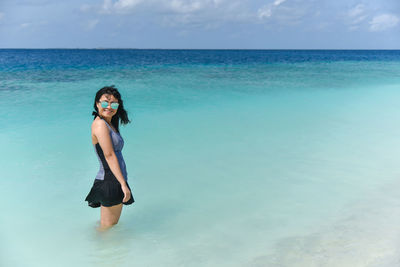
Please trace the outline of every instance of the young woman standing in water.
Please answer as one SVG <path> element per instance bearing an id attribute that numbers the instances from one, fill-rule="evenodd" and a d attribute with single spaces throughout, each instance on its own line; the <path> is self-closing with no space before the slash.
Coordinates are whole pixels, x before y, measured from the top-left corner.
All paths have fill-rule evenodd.
<path id="1" fill-rule="evenodd" d="M 95 208 L 101 207 L 100 231 L 106 229 L 118 223 L 121 213 L 123 204 L 128 205 L 134 203 L 134 199 L 131 193 L 131 190 L 127 180 L 127 174 L 125 162 L 122 155 L 122 149 L 125 142 L 119 132 L 119 120 L 122 124 L 126 124 L 130 122 L 128 118 L 126 110 L 124 108 L 120 93 L 114 86 L 102 87 L 96 94 L 94 104 L 95 111 L 91 114 L 95 116 L 92 123 L 91 130 L 92 143 L 99 161 L 100 167 L 91 189 L 85 200 L 88 201 L 88 206 Z"/>

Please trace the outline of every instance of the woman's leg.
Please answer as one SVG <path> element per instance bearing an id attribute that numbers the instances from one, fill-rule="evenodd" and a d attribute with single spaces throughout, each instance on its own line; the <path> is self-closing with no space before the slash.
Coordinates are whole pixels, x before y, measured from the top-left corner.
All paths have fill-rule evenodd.
<path id="1" fill-rule="evenodd" d="M 101 227 L 108 227 L 113 226 L 113 225 L 118 223 L 121 213 L 123 204 L 121 202 L 120 204 L 109 207 L 106 207 L 101 205 L 101 220 L 100 218 Z"/>

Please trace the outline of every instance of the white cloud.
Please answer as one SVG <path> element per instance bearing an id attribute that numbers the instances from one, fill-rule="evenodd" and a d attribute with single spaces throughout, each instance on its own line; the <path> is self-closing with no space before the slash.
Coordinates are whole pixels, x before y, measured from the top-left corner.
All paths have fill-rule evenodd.
<path id="1" fill-rule="evenodd" d="M 119 0 L 113 4 L 114 9 L 118 11 L 124 11 L 135 8 L 138 5 L 142 2 L 144 2 L 141 0 Z"/>
<path id="2" fill-rule="evenodd" d="M 91 6 L 92 9 L 97 9 L 99 13 L 131 13 L 140 7 L 147 12 L 152 13 L 191 13 L 196 12 L 202 10 L 212 11 L 216 8 L 219 8 L 233 5 L 241 1 L 237 0 L 230 0 L 232 1 L 224 0 L 145 0 L 118 0 L 114 2 L 113 0 L 104 0 L 100 7 Z M 85 4 L 81 6 L 81 11 L 86 11 L 89 6 Z M 286 1 L 284 0 L 275 0 L 278 1 Z"/>
<path id="3" fill-rule="evenodd" d="M 0 22 L 4 16 L 4 13 L 0 12 Z"/>
<path id="4" fill-rule="evenodd" d="M 274 6 L 278 6 L 287 0 L 275 0 L 273 4 Z"/>
<path id="5" fill-rule="evenodd" d="M 205 7 L 209 1 L 188 1 L 190 2 L 179 0 L 172 0 L 169 5 L 171 9 L 172 10 L 179 13 L 190 13 L 201 9 Z"/>
<path id="6" fill-rule="evenodd" d="M 351 31 L 354 31 L 360 28 L 361 23 L 368 17 L 367 10 L 366 6 L 363 4 L 357 4 L 357 5 L 350 9 L 347 13 L 347 18 L 346 18 L 348 25 L 349 23 L 349 28 L 347 28 Z"/>
<path id="7" fill-rule="evenodd" d="M 34 29 L 48 24 L 48 21 L 44 21 L 43 19 L 43 21 L 39 21 L 27 22 L 22 23 L 19 25 L 21 29 L 22 28 L 29 28 Z"/>
<path id="8" fill-rule="evenodd" d="M 91 30 L 96 27 L 96 26 L 99 22 L 99 20 L 98 19 L 94 19 L 89 21 L 88 21 L 85 28 L 87 29 L 85 30 Z"/>
<path id="9" fill-rule="evenodd" d="M 257 12 L 258 16 L 259 19 L 263 19 L 268 18 L 272 16 L 272 7 L 268 5 L 266 6 L 262 6 L 264 7 L 259 8 Z"/>
<path id="10" fill-rule="evenodd" d="M 362 15 L 364 16 L 360 16 L 356 18 L 352 21 L 352 24 L 358 24 L 364 21 L 367 17 L 367 15 Z"/>
<path id="11" fill-rule="evenodd" d="M 285 0 L 275 0 L 275 1 L 261 7 L 257 11 L 257 16 L 260 21 L 268 21 L 268 23 L 271 23 L 283 25 L 295 25 L 300 23 L 310 13 L 313 8 L 310 5 L 312 1 L 308 2 L 301 0 L 292 1 L 288 2 Z"/>
<path id="12" fill-rule="evenodd" d="M 80 9 L 83 13 L 90 9 L 98 14 L 117 15 L 130 15 L 135 14 L 135 17 L 147 16 L 152 21 L 168 27 L 181 27 L 185 26 L 192 27 L 201 27 L 205 29 L 214 29 L 227 22 L 242 22 L 256 19 L 253 13 L 251 16 L 248 6 L 250 0 L 116 0 L 103 0 L 100 5 L 82 5 Z M 274 0 L 280 3 L 286 0 Z"/>
<path id="13" fill-rule="evenodd" d="M 32 23 L 24 23 L 20 24 L 20 26 L 21 28 L 25 28 L 29 27 Z"/>
<path id="14" fill-rule="evenodd" d="M 400 21 L 398 17 L 394 15 L 390 14 L 383 14 L 373 17 L 373 19 L 369 22 L 370 26 L 370 31 L 383 31 L 396 26 L 399 22 Z"/>
<path id="15" fill-rule="evenodd" d="M 191 13 L 210 6 L 210 4 L 220 3 L 222 0 L 213 1 L 205 0 L 207 1 L 198 0 L 192 1 L 194 0 L 146 0 L 148 1 L 140 0 L 117 0 L 115 3 L 111 0 L 104 0 L 101 9 L 101 13 L 130 13 L 134 11 L 141 6 L 146 6 L 148 11 L 152 12 L 156 11 L 178 13 Z"/>
<path id="16" fill-rule="evenodd" d="M 366 11 L 366 7 L 362 4 L 359 4 L 357 5 L 349 11 L 349 16 L 352 21 L 352 24 L 356 24 L 360 23 L 366 19 L 367 17 Z"/>
<path id="17" fill-rule="evenodd" d="M 104 0 L 104 1 L 100 9 L 100 13 L 111 13 L 112 11 L 113 4 L 112 0 Z"/>
<path id="18" fill-rule="evenodd" d="M 189 27 L 202 28 L 206 30 L 214 29 L 228 23 L 262 23 L 266 22 L 284 25 L 294 25 L 306 19 L 306 15 L 311 12 L 317 0 L 268 0 L 269 3 L 254 10 L 254 2 L 250 0 L 104 0 L 96 5 L 82 5 L 80 9 L 83 13 L 90 9 L 98 14 L 117 15 L 135 15 L 132 19 L 145 17 L 152 22 L 168 27 Z"/>
<path id="19" fill-rule="evenodd" d="M 348 15 L 353 18 L 356 17 L 360 16 L 361 15 L 365 12 L 365 6 L 363 4 L 359 4 L 357 5 L 353 8 L 349 10 Z"/>

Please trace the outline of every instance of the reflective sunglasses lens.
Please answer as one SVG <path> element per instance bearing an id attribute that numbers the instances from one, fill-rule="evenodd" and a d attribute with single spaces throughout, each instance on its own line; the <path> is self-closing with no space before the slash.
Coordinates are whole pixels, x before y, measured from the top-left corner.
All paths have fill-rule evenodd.
<path id="1" fill-rule="evenodd" d="M 108 106 L 108 102 L 104 101 L 102 101 L 101 104 L 102 108 L 107 108 Z"/>
<path id="2" fill-rule="evenodd" d="M 119 105 L 119 103 L 111 103 L 111 108 L 113 109 L 117 109 Z"/>

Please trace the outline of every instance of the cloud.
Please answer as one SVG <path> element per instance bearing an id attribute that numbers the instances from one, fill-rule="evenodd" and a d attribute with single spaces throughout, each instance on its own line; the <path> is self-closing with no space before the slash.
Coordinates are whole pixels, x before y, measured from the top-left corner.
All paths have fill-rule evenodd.
<path id="1" fill-rule="evenodd" d="M 100 8 L 99 14 L 100 13 L 111 13 L 112 10 L 111 10 L 113 6 L 112 0 L 104 0 L 104 1 L 101 7 Z"/>
<path id="2" fill-rule="evenodd" d="M 103 14 L 130 14 L 134 13 L 137 9 L 142 8 L 148 13 L 190 13 L 201 9 L 209 6 L 210 3 L 217 4 L 225 0 L 207 0 L 203 1 L 199 0 L 155 0 L 119 0 L 115 1 L 111 0 L 103 0 L 103 2 L 100 6 L 98 5 L 91 5 L 85 4 L 81 6 L 80 11 L 85 12 L 90 9 L 94 10 L 98 13 Z"/>
<path id="3" fill-rule="evenodd" d="M 273 4 L 273 5 L 278 6 L 287 0 L 275 0 Z"/>
<path id="4" fill-rule="evenodd" d="M 372 18 L 373 19 L 369 22 L 370 26 L 369 30 L 374 32 L 387 30 L 387 29 L 395 27 L 399 22 L 400 21 L 398 17 L 394 15 L 390 14 L 380 14 L 382 15 L 378 15 Z"/>
<path id="5" fill-rule="evenodd" d="M 20 25 L 21 28 L 26 28 L 32 25 L 32 23 L 23 23 L 21 24 Z"/>
<path id="6" fill-rule="evenodd" d="M 272 15 L 273 10 L 280 5 L 286 1 L 287 0 L 275 0 L 274 2 L 269 4 L 265 5 L 257 10 L 257 15 L 259 19 L 263 19 L 271 17 Z"/>
<path id="7" fill-rule="evenodd" d="M 81 13 L 91 11 L 98 14 L 103 15 L 117 16 L 122 15 L 131 20 L 142 18 L 148 21 L 157 23 L 167 27 L 193 27 L 206 29 L 214 29 L 225 23 L 234 22 L 247 22 L 255 19 L 255 15 L 250 13 L 248 6 L 250 0 L 119 0 L 115 1 L 111 0 L 103 0 L 101 4 L 93 5 L 83 4 L 80 8 Z M 278 5 L 287 0 L 274 0 Z"/>
<path id="8" fill-rule="evenodd" d="M 97 6 L 94 7 L 98 9 L 98 13 L 107 14 L 111 14 L 115 13 L 120 14 L 127 14 L 132 12 L 137 7 L 145 2 L 146 1 L 140 0 L 116 0 L 118 1 L 114 2 L 111 0 L 104 0 L 100 8 L 96 7 Z M 147 1 L 151 2 L 151 0 Z"/>
<path id="9" fill-rule="evenodd" d="M 87 12 L 90 10 L 101 15 L 126 15 L 126 19 L 144 18 L 148 21 L 154 23 L 161 24 L 161 26 L 182 28 L 183 27 L 202 28 L 206 30 L 217 28 L 225 24 L 234 23 L 251 24 L 263 22 L 272 17 L 274 21 L 278 21 L 282 24 L 294 24 L 298 22 L 300 18 L 304 16 L 305 6 L 309 6 L 307 0 L 269 0 L 270 3 L 257 9 L 256 4 L 250 0 L 104 0 L 96 5 L 83 4 L 80 8 L 81 12 Z M 315 3 L 315 0 L 310 1 Z M 134 14 L 136 16 L 129 16 Z"/>
<path id="10" fill-rule="evenodd" d="M 302 20 L 304 18 L 309 14 L 312 9 L 310 5 L 312 1 L 297 0 L 288 2 L 285 0 L 275 0 L 275 1 L 261 7 L 257 11 L 257 18 L 261 21 L 267 22 L 271 24 L 277 24 L 286 26 L 299 24 Z"/>
<path id="11" fill-rule="evenodd" d="M 200 10 L 208 5 L 210 1 L 191 1 L 191 2 L 179 0 L 171 0 L 169 6 L 172 11 L 174 11 L 180 13 L 189 13 L 194 12 Z"/>
<path id="12" fill-rule="evenodd" d="M 0 12 L 0 22 L 4 17 L 4 13 Z"/>
<path id="13" fill-rule="evenodd" d="M 48 22 L 47 20 L 44 20 L 40 21 L 34 21 L 26 22 L 19 24 L 19 27 L 23 29 L 28 29 L 28 28 L 32 30 L 36 30 L 43 26 L 48 24 Z"/>
<path id="14" fill-rule="evenodd" d="M 141 0 L 119 0 L 113 4 L 113 8 L 118 11 L 125 11 L 131 9 L 132 9 L 138 5 L 142 2 L 144 2 Z"/>
<path id="15" fill-rule="evenodd" d="M 236 23 L 238 22 L 243 23 L 247 23 L 254 20 L 254 14 L 247 10 L 244 1 L 236 0 L 227 1 L 221 0 L 207 1 L 158 1 L 163 3 L 156 12 L 156 15 L 158 22 L 167 27 L 190 28 L 194 28 L 208 30 L 213 30 L 218 28 L 225 24 Z"/>
<path id="16" fill-rule="evenodd" d="M 359 4 L 357 5 L 353 8 L 349 10 L 348 15 L 351 17 L 358 17 L 358 16 L 363 14 L 365 10 L 365 6 L 363 4 Z"/>
<path id="17" fill-rule="evenodd" d="M 366 9 L 365 5 L 362 4 L 358 4 L 353 8 L 348 11 L 348 15 L 351 20 L 352 20 L 351 23 L 353 24 L 357 24 L 363 21 L 367 17 L 366 13 Z"/>
<path id="18" fill-rule="evenodd" d="M 90 30 L 94 29 L 99 22 L 99 20 L 98 19 L 94 19 L 89 21 L 88 21 L 85 27 L 86 30 Z"/>
<path id="19" fill-rule="evenodd" d="M 260 8 L 259 8 L 257 12 L 259 20 L 260 19 L 264 19 L 268 18 L 272 16 L 272 7 L 269 5 L 265 6 L 264 6 Z"/>
<path id="20" fill-rule="evenodd" d="M 356 28 L 362 22 L 366 21 L 368 17 L 367 9 L 364 4 L 358 4 L 349 9 L 342 4 L 332 4 L 327 0 L 269 0 L 264 4 L 258 4 L 261 2 L 250 0 L 103 0 L 90 6 L 86 4 L 81 5 L 80 12 L 91 12 L 104 16 L 118 16 L 123 20 L 132 23 L 138 20 L 147 24 L 156 24 L 164 27 L 177 28 L 187 30 L 190 28 L 195 29 L 212 30 L 224 26 L 235 24 L 247 25 L 262 24 L 268 27 L 282 26 L 282 27 L 299 25 L 300 23 L 321 29 L 326 28 L 326 25 L 337 25 L 335 22 L 338 12 L 345 10 L 342 14 L 349 27 Z M 330 10 L 324 13 L 324 10 Z"/>
<path id="21" fill-rule="evenodd" d="M 363 21 L 368 17 L 367 10 L 366 6 L 363 4 L 358 4 L 352 8 L 349 11 L 348 9 L 346 20 L 347 20 L 347 24 L 349 24 L 349 30 L 352 31 L 359 29 L 360 26 Z"/>

